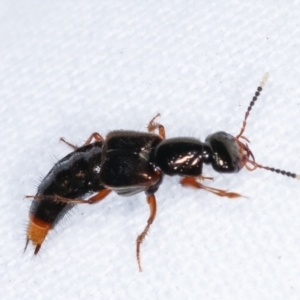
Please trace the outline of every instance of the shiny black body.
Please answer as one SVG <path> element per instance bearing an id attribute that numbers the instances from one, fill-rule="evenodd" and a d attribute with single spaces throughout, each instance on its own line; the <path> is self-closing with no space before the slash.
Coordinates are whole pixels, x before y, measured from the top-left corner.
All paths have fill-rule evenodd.
<path id="1" fill-rule="evenodd" d="M 253 154 L 247 144 L 248 140 L 244 135 L 248 116 L 257 100 L 268 77 L 268 72 L 262 80 L 255 93 L 246 111 L 239 135 L 234 136 L 222 131 L 209 135 L 204 142 L 194 138 L 184 137 L 165 139 L 165 128 L 155 121 L 159 114 L 148 123 L 148 132 L 124 131 L 120 130 L 110 132 L 105 139 L 98 133 L 93 133 L 82 147 L 77 147 L 63 140 L 63 141 L 76 150 L 57 162 L 41 183 L 35 196 L 27 196 L 33 199 L 30 211 L 27 232 L 27 240 L 25 250 L 30 240 L 35 247 L 34 255 L 38 253 L 48 233 L 74 205 L 82 203 L 94 204 L 102 200 L 112 191 L 123 196 L 127 196 L 141 192 L 145 192 L 150 211 L 146 226 L 136 240 L 136 256 L 139 268 L 141 271 L 140 247 L 148 232 L 155 218 L 157 207 L 155 194 L 163 180 L 164 175 L 172 176 L 177 175 L 181 177 L 180 183 L 183 185 L 205 190 L 219 196 L 233 198 L 242 196 L 240 194 L 204 185 L 202 181 L 209 178 L 202 176 L 203 164 L 211 165 L 214 170 L 219 173 L 237 173 L 244 167 L 251 171 L 258 168 L 268 170 L 300 180 L 300 175 L 271 167 L 264 166 L 256 162 Z M 153 134 L 155 130 L 159 134 Z"/>
<path id="2" fill-rule="evenodd" d="M 103 145 L 103 150 L 100 177 L 101 182 L 107 187 L 113 190 L 120 195 L 128 196 L 142 191 L 146 191 L 146 193 L 151 194 L 157 190 L 162 178 L 155 162 L 155 150 L 158 144 L 162 141 L 161 137 L 155 134 L 132 131 L 114 131 L 109 133 Z"/>
<path id="3" fill-rule="evenodd" d="M 202 173 L 202 167 L 203 163 L 210 163 L 212 159 L 212 149 L 207 143 L 203 143 L 196 139 L 192 138 L 174 138 L 170 139 L 167 139 L 160 143 L 155 151 L 154 161 L 157 166 L 161 169 L 164 174 L 171 176 L 175 175 L 186 176 L 200 176 Z"/>
<path id="4" fill-rule="evenodd" d="M 215 133 L 208 136 L 205 141 L 212 149 L 212 153 L 210 162 L 214 170 L 220 173 L 235 173 L 239 171 L 243 166 L 243 153 L 240 151 L 243 150 L 237 142 L 237 138 L 225 132 L 221 131 L 216 133 Z"/>
<path id="5" fill-rule="evenodd" d="M 57 196 L 70 199 L 80 198 L 103 189 L 100 179 L 101 158 L 102 150 L 102 142 L 95 142 L 77 149 L 56 163 L 50 171 L 45 177 L 39 186 L 36 196 L 33 201 L 31 206 L 30 211 L 36 217 L 41 220 L 51 224 L 54 226 L 74 205 L 63 202 L 54 201 L 54 197 Z"/>
<path id="6" fill-rule="evenodd" d="M 80 147 L 56 163 L 41 183 L 30 210 L 33 215 L 39 219 L 52 224 L 52 227 L 75 205 L 53 200 L 55 196 L 71 199 L 83 198 L 92 193 L 98 192 L 104 189 L 110 189 L 123 196 L 127 196 L 144 191 L 148 195 L 154 194 L 158 189 L 164 174 L 171 176 L 175 175 L 196 177 L 201 175 L 203 163 L 211 164 L 217 172 L 231 173 L 239 171 L 239 164 L 240 160 L 237 147 L 232 136 L 221 132 L 216 133 L 208 137 L 205 143 L 193 138 L 178 138 L 164 139 L 157 134 L 131 131 L 111 131 L 104 141 L 99 141 Z"/>

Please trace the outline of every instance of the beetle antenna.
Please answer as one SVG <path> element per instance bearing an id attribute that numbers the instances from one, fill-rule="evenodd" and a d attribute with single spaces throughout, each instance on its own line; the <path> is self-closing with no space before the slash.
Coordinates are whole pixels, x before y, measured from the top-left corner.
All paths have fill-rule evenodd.
<path id="1" fill-rule="evenodd" d="M 242 126 L 240 133 L 236 136 L 236 139 L 238 139 L 241 137 L 245 130 L 247 122 L 247 119 L 253 106 L 254 106 L 256 101 L 258 98 L 260 94 L 263 89 L 264 85 L 265 85 L 267 80 L 268 80 L 269 74 L 267 71 L 262 79 L 262 80 L 257 88 L 257 89 L 249 105 L 245 114 L 244 120 Z"/>
<path id="2" fill-rule="evenodd" d="M 295 179 L 300 180 L 300 174 L 293 173 L 279 169 L 274 168 L 272 167 L 264 166 L 259 164 L 254 161 L 250 160 L 246 161 L 253 166 L 251 168 L 249 165 L 245 165 L 246 168 L 251 171 L 256 170 L 254 169 L 259 168 L 267 170 L 273 172 L 290 177 Z"/>
<path id="3" fill-rule="evenodd" d="M 247 109 L 242 126 L 240 133 L 236 136 L 236 140 L 243 154 L 243 166 L 244 166 L 250 171 L 252 171 L 258 168 L 264 169 L 273 172 L 293 178 L 300 180 L 300 174 L 293 173 L 279 169 L 274 168 L 272 167 L 264 166 L 255 162 L 255 159 L 252 153 L 247 144 L 243 143 L 240 139 L 243 139 L 249 142 L 249 141 L 243 134 L 245 130 L 247 122 L 247 119 L 253 106 L 255 105 L 256 101 L 260 95 L 267 80 L 268 80 L 269 74 L 267 71 L 262 79 Z"/>

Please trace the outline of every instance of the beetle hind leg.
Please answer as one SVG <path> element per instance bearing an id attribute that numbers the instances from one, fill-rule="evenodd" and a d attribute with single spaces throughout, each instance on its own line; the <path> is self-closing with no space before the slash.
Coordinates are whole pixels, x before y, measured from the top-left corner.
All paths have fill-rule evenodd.
<path id="1" fill-rule="evenodd" d="M 33 198 L 36 200 L 44 200 L 69 204 L 94 204 L 104 199 L 112 190 L 104 188 L 100 190 L 99 191 L 99 192 L 93 196 L 87 199 L 71 198 L 67 198 L 55 195 L 42 195 L 34 196 L 28 195 L 24 197 L 26 198 Z"/>
<path id="2" fill-rule="evenodd" d="M 94 133 L 93 132 L 82 146 L 86 146 L 86 145 L 90 144 L 93 139 L 96 141 L 103 141 L 104 139 L 99 133 L 95 132 Z M 67 141 L 62 137 L 61 136 L 60 141 L 61 141 L 68 145 L 70 147 L 75 150 L 77 150 L 79 147 L 70 143 Z"/>
<path id="3" fill-rule="evenodd" d="M 91 197 L 85 200 L 86 199 L 72 199 L 60 197 L 56 197 L 55 201 L 62 202 L 69 204 L 94 204 L 99 202 L 105 198 L 112 190 L 108 189 L 103 189 L 98 192 L 98 193 Z"/>

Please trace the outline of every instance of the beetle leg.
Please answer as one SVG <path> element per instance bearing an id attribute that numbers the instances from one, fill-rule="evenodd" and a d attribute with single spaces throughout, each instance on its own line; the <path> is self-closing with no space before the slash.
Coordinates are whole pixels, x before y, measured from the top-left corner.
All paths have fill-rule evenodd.
<path id="1" fill-rule="evenodd" d="M 95 132 L 90 135 L 90 136 L 83 145 L 84 146 L 85 146 L 91 143 L 92 139 L 95 139 L 97 141 L 103 141 L 104 139 L 99 133 Z"/>
<path id="2" fill-rule="evenodd" d="M 94 204 L 99 202 L 105 198 L 112 190 L 108 189 L 104 189 L 102 190 L 95 195 L 85 201 L 89 204 Z"/>
<path id="3" fill-rule="evenodd" d="M 62 137 L 61 136 L 60 141 L 61 141 L 68 145 L 70 147 L 75 150 L 79 148 L 79 147 L 68 142 Z"/>
<path id="4" fill-rule="evenodd" d="M 149 133 L 153 133 L 154 131 L 154 130 L 158 129 L 159 134 L 164 140 L 165 138 L 165 131 L 164 126 L 158 123 L 154 122 L 155 119 L 160 116 L 159 112 L 155 117 L 151 119 L 147 127 L 149 132 Z"/>
<path id="5" fill-rule="evenodd" d="M 136 240 L 136 255 L 139 269 L 140 273 L 142 271 L 140 257 L 140 247 L 143 241 L 149 230 L 149 229 L 155 218 L 156 212 L 156 201 L 154 193 L 153 195 L 148 195 L 147 197 L 147 201 L 149 205 L 150 209 L 150 215 L 145 228 L 141 234 L 139 235 L 138 236 Z"/>
<path id="6" fill-rule="evenodd" d="M 69 199 L 68 198 L 67 203 L 80 204 L 94 204 L 99 202 L 105 198 L 112 190 L 108 189 L 104 189 L 100 191 L 97 194 L 86 200 L 76 199 Z"/>
<path id="7" fill-rule="evenodd" d="M 51 200 L 56 202 L 60 202 L 70 204 L 93 204 L 99 202 L 105 198 L 112 190 L 108 189 L 102 189 L 102 190 L 97 193 L 97 194 L 86 200 L 77 198 L 74 199 L 66 198 L 56 195 L 51 195 L 31 196 L 25 196 L 25 198 L 33 198 L 36 200 Z"/>
<path id="8" fill-rule="evenodd" d="M 200 175 L 201 176 L 198 176 L 199 179 L 204 181 L 205 180 L 212 180 L 213 182 L 214 178 L 212 177 L 208 177 Z"/>
<path id="9" fill-rule="evenodd" d="M 92 139 L 95 139 L 97 141 L 103 141 L 104 139 L 99 133 L 95 132 L 94 133 L 90 135 L 90 136 L 82 146 L 85 146 L 91 143 Z M 79 148 L 79 147 L 72 144 L 68 142 L 62 137 L 61 136 L 60 141 L 62 141 L 63 142 L 75 150 Z"/>
<path id="10" fill-rule="evenodd" d="M 222 197 L 234 198 L 241 197 L 245 197 L 240 194 L 233 192 L 227 192 L 226 190 L 218 189 L 203 185 L 198 181 L 197 181 L 195 177 L 185 177 L 181 179 L 180 182 L 183 186 L 187 186 L 192 187 L 199 189 L 203 189 L 210 192 Z"/>

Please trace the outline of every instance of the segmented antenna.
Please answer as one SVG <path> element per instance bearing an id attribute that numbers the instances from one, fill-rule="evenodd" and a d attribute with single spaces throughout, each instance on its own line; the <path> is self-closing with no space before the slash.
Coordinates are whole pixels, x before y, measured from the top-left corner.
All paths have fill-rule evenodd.
<path id="1" fill-rule="evenodd" d="M 274 168 L 272 167 L 264 166 L 259 164 L 254 161 L 249 161 L 249 163 L 251 163 L 253 167 L 254 168 L 250 170 L 256 170 L 254 169 L 259 168 L 267 170 L 273 172 L 290 177 L 296 179 L 300 180 L 300 175 L 298 174 L 293 173 L 279 169 Z"/>
<path id="2" fill-rule="evenodd" d="M 247 144 L 243 143 L 240 139 L 243 139 L 249 142 L 247 138 L 243 136 L 247 123 L 247 119 L 253 106 L 255 105 L 256 101 L 260 95 L 262 91 L 265 84 L 269 77 L 269 73 L 267 72 L 264 76 L 257 89 L 248 107 L 243 121 L 242 126 L 240 133 L 236 136 L 236 140 L 240 148 L 244 154 L 244 164 L 247 169 L 251 171 L 252 171 L 258 168 L 264 169 L 273 172 L 293 178 L 300 180 L 300 175 L 295 173 L 293 173 L 279 169 L 271 167 L 261 165 L 261 164 L 256 163 L 253 155 Z M 253 159 L 249 159 L 250 156 Z"/>
<path id="3" fill-rule="evenodd" d="M 255 105 L 255 103 L 263 89 L 264 86 L 269 77 L 269 73 L 267 71 L 264 76 L 261 82 L 257 88 L 257 89 L 249 105 L 245 114 L 245 115 L 241 130 L 240 133 L 235 137 L 238 139 L 241 137 L 245 130 L 247 122 L 247 119 L 253 106 Z"/>

